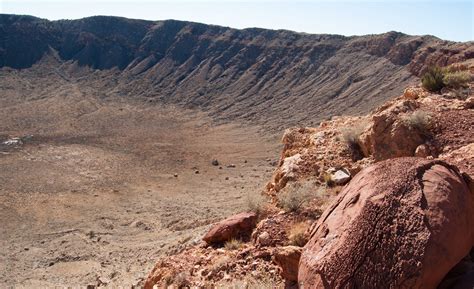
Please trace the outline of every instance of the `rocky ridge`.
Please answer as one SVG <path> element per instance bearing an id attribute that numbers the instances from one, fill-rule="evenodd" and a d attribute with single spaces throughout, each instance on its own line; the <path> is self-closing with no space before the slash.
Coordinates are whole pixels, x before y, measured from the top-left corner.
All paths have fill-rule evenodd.
<path id="1" fill-rule="evenodd" d="M 245 120 L 279 130 L 291 126 L 303 124 L 308 127 L 336 115 L 351 115 L 364 113 L 401 93 L 403 87 L 412 84 L 429 65 L 445 65 L 474 58 L 473 44 L 444 41 L 431 36 L 411 36 L 396 32 L 356 37 L 348 37 L 337 35 L 313 35 L 281 30 L 269 30 L 253 28 L 240 30 L 224 27 L 172 20 L 160 21 L 149 21 L 100 16 L 74 20 L 50 21 L 29 16 L 11 15 L 0 15 L 0 67 L 23 69 L 39 64 L 48 55 L 55 58 L 56 62 L 42 69 L 43 73 L 48 71 L 70 81 L 96 88 L 107 96 L 116 95 L 153 102 L 168 103 L 205 110 L 214 118 L 222 120 Z"/>

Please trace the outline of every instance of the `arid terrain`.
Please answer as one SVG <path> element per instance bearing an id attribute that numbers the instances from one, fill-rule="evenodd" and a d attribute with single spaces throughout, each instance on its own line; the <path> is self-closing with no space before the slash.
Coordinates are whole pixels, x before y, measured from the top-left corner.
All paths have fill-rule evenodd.
<path id="1" fill-rule="evenodd" d="M 444 41 L 432 36 L 411 36 L 396 32 L 365 36 L 314 35 L 281 30 L 249 29 L 242 30 L 182 21 L 148 21 L 111 17 L 92 17 L 76 20 L 50 21 L 29 16 L 0 14 L 0 251 L 0 287 L 107 286 L 111 288 L 134 286 L 152 288 L 154 284 L 209 286 L 251 280 L 257 288 L 295 286 L 302 247 L 316 231 L 315 225 L 323 212 L 357 173 L 375 163 L 377 178 L 366 187 L 392 179 L 395 187 L 405 183 L 400 174 L 405 168 L 409 174 L 446 160 L 469 176 L 473 174 L 473 72 L 474 44 Z M 420 78 L 431 65 L 446 66 L 463 63 L 457 71 L 470 76 L 460 88 L 429 92 L 419 86 Z M 247 213 L 230 221 L 249 221 L 246 238 L 215 240 L 221 220 L 241 212 Z M 293 210 L 286 207 L 283 195 L 306 193 L 310 198 Z M 387 170 L 378 161 L 415 155 L 421 159 L 395 161 L 394 177 L 378 170 Z M 461 251 L 443 269 L 449 269 L 468 253 Z M 432 125 L 421 132 L 418 124 L 410 126 L 407 119 Z M 449 177 L 462 183 L 464 177 L 454 169 Z M 300 227 L 300 242 L 294 242 L 291 230 Z M 413 192 L 420 176 L 415 174 L 407 191 Z M 309 268 L 301 278 L 317 283 Z M 311 259 L 311 246 L 320 246 L 315 238 L 310 244 L 305 260 Z M 347 142 L 344 130 L 354 131 Z M 347 202 L 357 203 L 358 195 Z M 337 282 L 339 277 L 327 274 Z"/>
<path id="2" fill-rule="evenodd" d="M 2 223 L 0 234 L 0 287 L 11 285 L 24 285 L 30 288 L 38 286 L 94 285 L 103 284 L 127 286 L 135 284 L 145 277 L 158 257 L 194 243 L 212 222 L 246 208 L 248 194 L 259 191 L 271 174 L 273 162 L 278 154 L 278 139 L 261 131 L 257 127 L 241 126 L 235 124 L 217 125 L 205 114 L 166 105 L 155 105 L 135 103 L 112 96 L 106 99 L 100 98 L 100 92 L 66 81 L 59 77 L 48 79 L 28 76 L 32 71 L 7 72 L 2 69 L 0 80 L 2 95 L 0 107 L 0 143 L 17 136 L 21 138 L 21 144 L 3 145 L 0 150 L 0 212 Z M 216 167 L 210 163 L 215 158 L 221 163 Z"/>

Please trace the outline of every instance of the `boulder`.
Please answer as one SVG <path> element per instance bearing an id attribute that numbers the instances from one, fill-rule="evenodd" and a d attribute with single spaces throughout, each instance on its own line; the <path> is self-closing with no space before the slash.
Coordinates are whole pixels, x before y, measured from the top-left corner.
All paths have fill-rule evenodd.
<path id="1" fill-rule="evenodd" d="M 284 247 L 280 247 L 276 248 L 273 252 L 273 257 L 276 264 L 281 267 L 282 271 L 281 274 L 284 279 L 288 281 L 297 281 L 298 275 L 298 266 L 301 256 L 302 248 L 297 246 L 286 246 Z"/>
<path id="2" fill-rule="evenodd" d="M 298 282 L 308 288 L 436 288 L 446 274 L 464 257 L 468 254 L 474 244 L 474 192 L 470 191 L 468 182 L 472 182 L 468 177 L 461 175 L 455 167 L 441 161 L 432 161 L 424 159 L 406 157 L 379 162 L 361 171 L 353 179 L 341 192 L 339 196 L 323 214 L 316 225 L 312 228 L 309 241 L 303 250 L 299 266 Z"/>
<path id="3" fill-rule="evenodd" d="M 226 219 L 215 224 L 207 233 L 203 238 L 204 241 L 209 244 L 216 244 L 225 242 L 232 239 L 238 239 L 247 238 L 251 233 L 256 224 L 257 219 L 257 215 L 252 212 L 245 212 L 230 217 Z"/>

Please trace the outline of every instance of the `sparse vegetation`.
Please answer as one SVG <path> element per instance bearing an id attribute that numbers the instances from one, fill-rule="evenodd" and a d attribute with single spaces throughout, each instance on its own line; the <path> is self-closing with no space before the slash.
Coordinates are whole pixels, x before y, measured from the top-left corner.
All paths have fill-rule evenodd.
<path id="1" fill-rule="evenodd" d="M 350 127 L 347 127 L 341 130 L 342 138 L 345 143 L 346 143 L 352 154 L 353 161 L 354 160 L 358 160 L 362 158 L 363 156 L 360 146 L 359 141 L 360 137 L 365 130 L 367 126 L 367 121 L 366 123 L 365 121 Z"/>
<path id="2" fill-rule="evenodd" d="M 290 242 L 290 245 L 298 246 L 302 247 L 307 243 L 308 239 L 308 234 L 306 234 L 307 229 L 308 231 L 309 225 L 305 222 L 301 222 L 293 225 L 290 229 L 288 233 L 288 238 Z"/>
<path id="3" fill-rule="evenodd" d="M 243 246 L 243 242 L 240 240 L 236 239 L 232 239 L 228 241 L 224 244 L 225 249 L 230 250 L 235 250 L 239 249 Z"/>
<path id="4" fill-rule="evenodd" d="M 429 130 L 431 125 L 431 116 L 427 113 L 426 112 L 421 110 L 418 110 L 408 115 L 403 118 L 403 120 L 408 127 L 418 130 L 420 132 L 424 133 L 428 133 Z"/>
<path id="5" fill-rule="evenodd" d="M 429 91 L 434 92 L 439 92 L 445 85 L 443 80 L 444 76 L 445 73 L 443 69 L 437 66 L 435 66 L 428 68 L 428 69 L 424 74 L 422 77 L 421 82 L 422 82 L 422 86 Z"/>
<path id="6" fill-rule="evenodd" d="M 468 82 L 472 81 L 473 77 L 469 71 L 463 69 L 464 67 L 453 66 L 442 68 L 435 66 L 429 68 L 422 77 L 422 86 L 429 91 L 434 92 L 438 92 L 445 87 L 455 89 L 466 87 Z"/>
<path id="7" fill-rule="evenodd" d="M 326 172 L 325 171 L 322 175 L 324 181 L 328 187 L 331 187 L 335 185 L 333 180 L 331 176 L 332 175 Z"/>
<path id="8" fill-rule="evenodd" d="M 472 75 L 467 71 L 458 71 L 454 72 L 448 72 L 444 74 L 443 81 L 444 85 L 448 87 L 456 89 L 466 87 L 468 82 L 472 80 Z"/>
<path id="9" fill-rule="evenodd" d="M 302 182 L 304 183 L 296 182 L 292 182 L 287 185 L 281 195 L 279 201 L 280 205 L 285 211 L 289 212 L 293 212 L 297 211 L 307 202 L 316 195 L 317 187 L 311 182 Z"/>
<path id="10" fill-rule="evenodd" d="M 257 214 L 258 215 L 260 215 L 264 209 L 266 204 L 267 204 L 265 197 L 261 194 L 257 193 L 247 194 L 247 206 L 248 210 Z"/>

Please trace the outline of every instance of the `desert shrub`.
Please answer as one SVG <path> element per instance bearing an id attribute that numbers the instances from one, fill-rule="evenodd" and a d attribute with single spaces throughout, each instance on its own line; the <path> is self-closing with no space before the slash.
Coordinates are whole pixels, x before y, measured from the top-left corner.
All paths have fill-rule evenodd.
<path id="1" fill-rule="evenodd" d="M 363 131 L 364 130 L 359 128 L 361 127 L 353 127 L 349 128 L 344 128 L 341 132 L 343 141 L 349 146 L 354 146 L 358 145 L 359 138 Z"/>
<path id="2" fill-rule="evenodd" d="M 457 99 L 466 100 L 470 93 L 471 92 L 469 88 L 460 87 L 460 88 L 455 89 L 452 91 L 453 97 Z"/>
<path id="3" fill-rule="evenodd" d="M 423 75 L 421 80 L 422 84 L 423 87 L 429 91 L 434 92 L 439 92 L 445 85 L 443 80 L 445 72 L 443 69 L 437 66 L 436 66 L 428 68 L 428 69 Z"/>
<path id="4" fill-rule="evenodd" d="M 460 63 L 456 63 L 449 65 L 446 69 L 447 72 L 452 72 L 465 71 L 469 69 L 469 68 L 466 64 Z"/>
<path id="5" fill-rule="evenodd" d="M 254 194 L 248 194 L 247 197 L 247 209 L 252 212 L 257 213 L 255 214 L 260 215 L 264 210 L 267 203 L 266 198 L 261 194 L 256 193 L 258 194 L 252 193 Z"/>
<path id="6" fill-rule="evenodd" d="M 465 71 L 458 71 L 456 72 L 449 72 L 445 74 L 443 78 L 443 82 L 446 87 L 453 88 L 457 89 L 458 88 L 466 87 L 468 82 L 472 81 L 472 76 L 469 72 Z"/>
<path id="7" fill-rule="evenodd" d="M 335 185 L 335 184 L 330 173 L 324 172 L 322 175 L 324 183 L 329 187 L 331 187 Z"/>
<path id="8" fill-rule="evenodd" d="M 431 116 L 427 113 L 426 112 L 421 110 L 418 110 L 408 115 L 403 118 L 404 123 L 409 127 L 413 129 L 415 129 L 421 132 L 426 133 L 428 132 L 431 125 Z"/>
<path id="9" fill-rule="evenodd" d="M 313 183 L 309 182 L 292 182 L 286 186 L 284 190 L 281 194 L 279 200 L 280 205 L 285 211 L 289 212 L 293 212 L 297 211 L 307 202 L 313 197 L 316 196 L 317 187 Z"/>
<path id="10" fill-rule="evenodd" d="M 288 237 L 290 244 L 291 245 L 303 247 L 307 242 L 308 240 L 308 236 L 306 233 L 307 229 L 308 231 L 309 225 L 305 222 L 301 222 L 293 225 L 290 229 L 288 233 Z"/>
<path id="11" fill-rule="evenodd" d="M 347 145 L 350 150 L 351 151 L 353 160 L 358 160 L 362 158 L 363 156 L 359 143 L 359 141 L 360 137 L 365 130 L 367 126 L 367 122 L 362 122 L 349 127 L 343 128 L 341 131 L 342 139 Z"/>
<path id="12" fill-rule="evenodd" d="M 230 250 L 235 250 L 239 249 L 243 246 L 243 242 L 240 240 L 236 239 L 232 239 L 228 241 L 224 244 L 225 249 Z"/>

